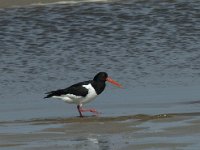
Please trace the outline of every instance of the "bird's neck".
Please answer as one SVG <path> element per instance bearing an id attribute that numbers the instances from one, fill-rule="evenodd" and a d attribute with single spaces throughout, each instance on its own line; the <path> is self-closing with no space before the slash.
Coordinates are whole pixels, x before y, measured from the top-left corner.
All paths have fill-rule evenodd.
<path id="1" fill-rule="evenodd" d="M 106 85 L 105 82 L 99 81 L 93 81 L 92 85 L 94 88 L 98 96 L 100 94 L 104 91 Z"/>

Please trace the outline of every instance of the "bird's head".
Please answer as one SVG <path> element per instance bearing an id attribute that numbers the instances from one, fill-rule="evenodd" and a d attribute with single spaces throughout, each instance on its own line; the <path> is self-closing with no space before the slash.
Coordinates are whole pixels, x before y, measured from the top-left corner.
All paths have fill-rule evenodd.
<path id="1" fill-rule="evenodd" d="M 93 80 L 95 81 L 102 82 L 106 82 L 107 81 L 115 85 L 116 86 L 120 87 L 121 89 L 122 87 L 122 85 L 117 82 L 110 77 L 107 76 L 109 75 L 105 72 L 98 72 L 100 73 L 96 74 Z"/>

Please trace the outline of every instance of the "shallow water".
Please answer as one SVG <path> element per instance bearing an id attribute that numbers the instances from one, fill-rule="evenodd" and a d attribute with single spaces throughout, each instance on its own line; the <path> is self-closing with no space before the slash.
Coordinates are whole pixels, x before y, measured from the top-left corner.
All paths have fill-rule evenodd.
<path id="1" fill-rule="evenodd" d="M 72 118 L 78 115 L 76 107 L 63 102 L 49 99 L 43 99 L 45 92 L 66 87 L 78 81 L 89 80 L 99 71 L 105 71 L 113 78 L 122 84 L 125 89 L 119 89 L 109 85 L 104 93 L 98 97 L 95 101 L 84 107 L 93 107 L 102 113 L 100 117 L 108 117 L 130 116 L 140 114 L 152 115 L 178 113 L 183 115 L 195 112 L 196 115 L 192 115 L 188 118 L 195 118 L 199 121 L 198 114 L 200 103 L 200 95 L 199 91 L 200 87 L 200 64 L 199 60 L 200 34 L 200 2 L 194 0 L 188 1 L 185 0 L 165 1 L 153 0 L 148 1 L 142 0 L 134 0 L 116 1 L 70 1 L 49 3 L 37 4 L 33 2 L 27 3 L 20 2 L 17 7 L 0 8 L 0 70 L 1 74 L 0 79 L 0 122 L 0 126 L 7 121 L 58 118 Z M 153 147 L 151 141 L 158 141 L 147 137 L 147 138 L 136 146 L 137 149 L 165 148 L 165 144 L 160 147 L 159 143 L 153 143 Z M 102 147 L 98 148 L 90 144 L 95 149 L 105 149 L 105 146 L 112 149 L 119 148 L 114 144 L 109 142 Z M 22 123 L 17 130 L 22 131 L 24 126 L 25 131 L 30 131 L 31 126 Z M 185 137 L 190 148 L 192 142 L 196 136 L 199 138 L 199 135 L 191 135 L 194 137 Z M 180 140 L 176 143 L 172 143 L 171 148 L 176 147 L 184 138 L 179 138 Z M 119 135 L 115 141 L 123 141 L 123 134 Z M 87 149 L 84 145 L 80 139 L 79 147 Z M 131 149 L 133 143 L 129 143 L 124 147 Z M 150 127 L 156 126 L 157 123 L 149 124 L 146 125 Z M 1 133 L 8 130 L 5 128 L 1 128 Z M 91 136 L 87 136 L 86 141 L 90 141 Z M 181 126 L 176 120 L 174 125 Z M 184 146 L 188 148 L 187 143 L 180 148 L 181 150 Z M 192 149 L 198 148 L 193 144 Z M 104 139 L 105 134 L 99 139 Z M 73 137 L 70 142 L 74 142 Z M 30 148 L 23 147 L 25 150 Z M 90 116 L 89 112 L 86 116 Z M 198 131 L 198 127 L 194 128 Z M 62 147 L 62 139 L 60 144 Z M 163 139 L 160 143 L 163 144 Z M 150 128 L 151 131 L 155 130 Z"/>

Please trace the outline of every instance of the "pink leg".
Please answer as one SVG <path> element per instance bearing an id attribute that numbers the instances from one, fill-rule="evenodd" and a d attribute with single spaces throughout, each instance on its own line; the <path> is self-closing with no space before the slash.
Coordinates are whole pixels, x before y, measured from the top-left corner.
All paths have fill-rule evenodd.
<path id="1" fill-rule="evenodd" d="M 80 117 L 84 117 L 83 116 L 80 109 L 81 109 L 79 104 L 78 106 L 77 104 L 77 108 L 79 112 Z"/>
<path id="2" fill-rule="evenodd" d="M 97 109 L 86 109 L 80 108 L 80 111 L 83 112 L 91 112 L 95 114 L 100 114 L 95 110 Z"/>
<path id="3" fill-rule="evenodd" d="M 81 118 L 82 116 L 83 118 L 82 112 L 91 112 L 95 114 L 96 115 L 101 114 L 95 110 L 97 109 L 84 109 L 79 105 L 77 105 L 77 108 L 79 112 Z"/>

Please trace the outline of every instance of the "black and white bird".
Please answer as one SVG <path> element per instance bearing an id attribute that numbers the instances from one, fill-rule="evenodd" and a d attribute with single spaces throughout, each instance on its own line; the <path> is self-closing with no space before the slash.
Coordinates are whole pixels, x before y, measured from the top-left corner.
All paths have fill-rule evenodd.
<path id="1" fill-rule="evenodd" d="M 43 98 L 57 98 L 62 100 L 68 103 L 76 104 L 77 106 L 78 111 L 80 115 L 80 117 L 83 117 L 82 112 L 91 112 L 97 114 L 99 113 L 94 109 L 83 109 L 83 104 L 87 103 L 93 100 L 100 94 L 104 91 L 106 84 L 105 82 L 107 81 L 119 87 L 122 87 L 119 83 L 113 80 L 112 78 L 108 77 L 108 74 L 104 72 L 99 72 L 98 75 L 97 73 L 93 79 L 93 80 L 86 81 L 75 84 L 70 86 L 70 87 L 53 91 L 47 93 L 46 92 L 47 96 Z"/>

